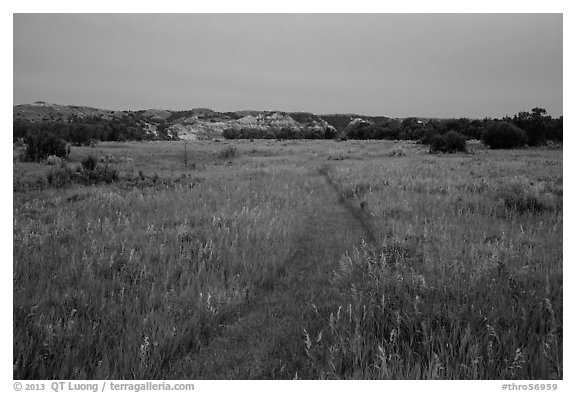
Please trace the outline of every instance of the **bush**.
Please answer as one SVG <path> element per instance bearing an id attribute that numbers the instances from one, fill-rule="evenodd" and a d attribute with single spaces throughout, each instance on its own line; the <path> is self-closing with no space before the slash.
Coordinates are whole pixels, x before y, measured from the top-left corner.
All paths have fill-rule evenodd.
<path id="1" fill-rule="evenodd" d="M 331 127 L 326 127 L 324 131 L 324 136 L 323 134 L 324 139 L 333 139 L 336 137 L 337 133 L 336 129 L 335 129 Z"/>
<path id="2" fill-rule="evenodd" d="M 94 171 L 96 167 L 97 163 L 97 159 L 92 155 L 89 155 L 82 159 L 81 163 L 83 168 L 86 170 L 90 171 Z"/>
<path id="3" fill-rule="evenodd" d="M 406 150 L 401 147 L 395 147 L 390 151 L 388 155 L 394 157 L 402 157 L 406 156 Z"/>
<path id="4" fill-rule="evenodd" d="M 224 149 L 218 153 L 218 157 L 222 159 L 227 159 L 236 157 L 238 154 L 238 152 L 236 148 L 231 146 Z"/>
<path id="5" fill-rule="evenodd" d="M 514 179 L 514 180 L 502 186 L 495 190 L 496 197 L 501 200 L 508 209 L 514 210 L 520 213 L 531 213 L 538 214 L 542 212 L 556 212 L 562 210 L 562 197 L 557 189 L 543 184 L 535 184 L 525 179 Z"/>
<path id="6" fill-rule="evenodd" d="M 118 171 L 115 169 L 107 167 L 95 166 L 94 169 L 88 170 L 85 166 L 79 167 L 73 170 L 64 164 L 55 168 L 46 174 L 46 179 L 49 186 L 57 188 L 64 187 L 74 184 L 92 185 L 105 183 L 107 184 L 119 181 L 120 179 Z"/>
<path id="7" fill-rule="evenodd" d="M 47 157 L 46 162 L 49 165 L 58 165 L 62 163 L 62 159 L 59 157 L 52 155 L 51 155 Z"/>
<path id="8" fill-rule="evenodd" d="M 462 135 L 454 131 L 450 131 L 445 134 L 441 135 L 435 135 L 431 138 L 430 145 L 430 153 L 440 152 L 445 153 L 466 152 L 466 138 Z"/>
<path id="9" fill-rule="evenodd" d="M 31 161 L 41 161 L 50 156 L 63 157 L 68 157 L 69 149 L 65 141 L 52 135 L 31 135 L 26 137 L 25 141 L 26 145 L 25 158 Z"/>
<path id="10" fill-rule="evenodd" d="M 74 176 L 79 177 L 80 175 L 73 171 L 66 165 L 61 166 L 57 167 L 46 174 L 46 179 L 49 186 L 57 188 L 66 186 L 74 181 Z"/>
<path id="11" fill-rule="evenodd" d="M 527 137 L 526 132 L 513 124 L 508 122 L 494 122 L 486 128 L 482 134 L 482 139 L 483 143 L 493 149 L 510 149 L 524 146 L 527 141 Z"/>

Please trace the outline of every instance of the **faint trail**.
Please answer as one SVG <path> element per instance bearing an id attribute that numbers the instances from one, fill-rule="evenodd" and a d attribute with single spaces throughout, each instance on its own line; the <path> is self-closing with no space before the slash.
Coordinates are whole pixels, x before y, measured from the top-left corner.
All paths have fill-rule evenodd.
<path id="1" fill-rule="evenodd" d="M 344 191 L 341 186 L 330 177 L 329 172 L 329 168 L 326 166 L 321 167 L 318 172 L 324 177 L 326 181 L 338 196 L 340 204 L 351 214 L 353 215 L 357 222 L 361 225 L 365 232 L 366 236 L 365 240 L 370 243 L 376 243 L 376 238 L 374 234 L 374 231 L 366 220 L 364 214 L 365 214 L 361 208 L 350 201 L 344 196 Z"/>
<path id="2" fill-rule="evenodd" d="M 331 286 L 329 279 L 343 253 L 362 240 L 373 241 L 374 236 L 358 212 L 344 201 L 341 193 L 325 173 L 313 173 L 310 179 L 314 179 L 314 191 L 319 201 L 308 215 L 308 219 L 290 257 L 286 260 L 282 275 L 264 288 L 258 288 L 238 318 L 220 331 L 218 335 L 196 353 L 188 355 L 172 366 L 169 378 L 194 379 L 293 379 L 297 372 L 300 378 L 311 377 L 305 363 L 306 358 L 303 341 L 303 327 L 319 327 L 325 323 L 320 316 L 326 316 L 340 305 L 340 296 L 337 290 Z"/>

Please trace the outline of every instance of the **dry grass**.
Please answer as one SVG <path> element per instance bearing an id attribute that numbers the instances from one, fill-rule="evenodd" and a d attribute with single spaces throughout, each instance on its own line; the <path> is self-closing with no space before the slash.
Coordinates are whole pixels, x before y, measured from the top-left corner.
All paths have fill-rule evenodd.
<path id="1" fill-rule="evenodd" d="M 14 368 L 16 378 L 139 378 L 161 377 L 172 361 L 208 340 L 212 331 L 227 318 L 234 309 L 248 299 L 252 290 L 270 279 L 287 256 L 303 217 L 299 214 L 309 202 L 309 197 L 298 182 L 299 169 L 284 165 L 277 165 L 272 168 L 252 166 L 228 170 L 215 166 L 194 180 L 162 186 L 126 189 L 122 184 L 43 189 L 38 195 L 16 194 L 14 212 Z"/>
<path id="2" fill-rule="evenodd" d="M 197 142 L 187 144 L 188 165 L 184 166 L 184 145 L 178 142 L 110 143 L 73 149 L 69 167 L 77 166 L 89 154 L 104 158 L 118 173 L 118 181 L 91 185 L 68 183 L 62 187 L 49 186 L 47 176 L 56 169 L 46 164 L 14 162 L 14 306 L 14 379 L 163 378 L 170 374 L 170 367 L 184 356 L 209 346 L 219 327 L 232 321 L 249 301 L 281 273 L 310 212 L 325 201 L 319 199 L 317 179 L 307 176 L 321 168 L 341 197 L 340 201 L 367 232 L 366 240 L 337 258 L 340 266 L 330 274 L 332 288 L 342 294 L 340 307 L 319 305 L 315 320 L 301 319 L 305 330 L 302 358 L 296 361 L 310 378 L 512 378 L 535 379 L 562 378 L 562 152 L 557 150 L 490 151 L 468 156 L 431 156 L 420 146 L 408 143 L 378 142 L 292 141 L 288 144 L 272 141 Z M 234 151 L 234 160 L 220 158 L 225 151 Z M 343 234 L 325 233 L 326 239 Z"/>
<path id="3" fill-rule="evenodd" d="M 362 207 L 367 225 L 377 240 L 368 244 L 364 243 L 342 256 L 339 269 L 334 272 L 333 283 L 348 294 L 349 301 L 333 312 L 323 330 L 322 340 L 306 340 L 310 362 L 320 378 L 547 379 L 562 378 L 562 153 L 542 151 L 537 153 L 517 152 L 511 157 L 501 154 L 482 157 L 415 157 L 409 160 L 358 162 L 333 166 L 329 176 L 340 187 L 349 202 Z M 318 335 L 319 331 L 309 331 L 309 335 Z"/>

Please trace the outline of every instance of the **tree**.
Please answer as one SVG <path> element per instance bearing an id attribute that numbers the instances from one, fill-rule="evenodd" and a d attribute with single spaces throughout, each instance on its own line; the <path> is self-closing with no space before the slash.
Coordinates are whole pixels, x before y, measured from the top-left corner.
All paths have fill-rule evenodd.
<path id="1" fill-rule="evenodd" d="M 509 122 L 501 121 L 495 121 L 486 128 L 482 134 L 482 141 L 488 146 L 493 149 L 509 149 L 526 145 L 527 139 L 526 132 L 520 128 Z"/>

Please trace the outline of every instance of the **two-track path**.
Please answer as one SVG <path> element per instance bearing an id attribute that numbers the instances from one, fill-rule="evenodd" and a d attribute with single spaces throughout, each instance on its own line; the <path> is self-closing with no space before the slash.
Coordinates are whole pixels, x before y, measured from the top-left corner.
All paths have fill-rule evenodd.
<path id="1" fill-rule="evenodd" d="M 307 180 L 312 184 L 318 201 L 308 215 L 306 225 L 302 228 L 291 255 L 286 262 L 283 272 L 272 285 L 258 289 L 239 317 L 226 326 L 202 348 L 196 353 L 185 356 L 172 367 L 170 377 L 181 379 L 293 379 L 298 372 L 298 378 L 313 378 L 305 363 L 304 328 L 316 327 L 319 331 L 326 323 L 325 318 L 341 304 L 341 295 L 329 282 L 331 274 L 336 268 L 341 255 L 347 250 L 360 243 L 361 239 L 370 239 L 372 235 L 355 211 L 342 202 L 336 186 L 329 181 L 325 174 L 315 171 Z"/>

